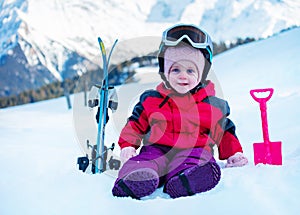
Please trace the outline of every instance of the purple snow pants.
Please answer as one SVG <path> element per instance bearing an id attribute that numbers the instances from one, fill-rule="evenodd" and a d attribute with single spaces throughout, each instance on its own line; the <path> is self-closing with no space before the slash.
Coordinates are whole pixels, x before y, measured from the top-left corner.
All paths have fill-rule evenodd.
<path id="1" fill-rule="evenodd" d="M 212 153 L 202 148 L 180 149 L 175 149 L 171 147 L 154 144 L 141 147 L 140 154 L 130 159 L 124 164 L 119 172 L 118 178 L 116 182 L 124 177 L 130 173 L 136 170 L 143 168 L 150 168 L 157 172 L 159 176 L 159 186 L 161 186 L 170 180 L 169 179 L 178 174 L 189 168 L 196 166 L 200 166 L 204 165 L 209 162 L 217 163 L 216 162 L 212 154 Z"/>

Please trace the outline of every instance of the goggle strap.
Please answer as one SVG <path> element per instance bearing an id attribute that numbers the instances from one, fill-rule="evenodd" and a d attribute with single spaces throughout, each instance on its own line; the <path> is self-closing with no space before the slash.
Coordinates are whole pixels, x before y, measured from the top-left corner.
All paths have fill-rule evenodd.
<path id="1" fill-rule="evenodd" d="M 213 55 L 211 51 L 207 46 L 206 49 L 209 53 L 210 58 L 209 56 L 210 59 L 211 64 L 212 62 L 212 55 Z"/>

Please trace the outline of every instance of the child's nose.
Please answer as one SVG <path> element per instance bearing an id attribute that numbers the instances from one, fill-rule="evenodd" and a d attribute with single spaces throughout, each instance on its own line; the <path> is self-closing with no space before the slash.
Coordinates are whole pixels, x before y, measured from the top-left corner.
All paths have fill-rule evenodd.
<path id="1" fill-rule="evenodd" d="M 182 79 L 186 79 L 187 77 L 187 72 L 186 71 L 182 71 L 181 73 L 180 71 L 179 78 Z"/>

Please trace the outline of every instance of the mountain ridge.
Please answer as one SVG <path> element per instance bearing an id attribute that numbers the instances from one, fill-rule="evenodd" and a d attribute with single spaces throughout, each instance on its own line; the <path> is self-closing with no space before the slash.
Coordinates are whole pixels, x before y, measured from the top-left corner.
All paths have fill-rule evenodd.
<path id="1" fill-rule="evenodd" d="M 164 29 L 178 22 L 191 23 L 199 25 L 209 32 L 215 42 L 230 41 L 245 37 L 264 38 L 270 36 L 285 28 L 300 25 L 300 3 L 289 0 L 280 1 L 270 0 L 265 1 L 247 0 L 226 1 L 214 0 L 191 0 L 181 1 L 159 0 L 142 1 L 134 0 L 126 3 L 120 0 L 102 1 L 83 0 L 63 1 L 52 0 L 47 2 L 40 0 L 29 0 L 25 1 L 19 0 L 2 0 L 2 7 L 10 10 L 1 10 L 1 17 L 14 17 L 12 18 L 3 18 L 1 29 L 3 33 L 2 47 L 10 47 L 0 50 L 1 61 L 0 70 L 0 80 L 7 80 L 0 83 L 0 96 L 7 96 L 19 93 L 29 88 L 35 88 L 54 80 L 60 80 L 84 73 L 90 68 L 99 68 L 99 52 L 97 44 L 97 38 L 100 34 L 108 47 L 117 38 L 124 42 L 149 36 L 159 40 L 161 34 Z M 13 90 L 10 86 L 14 85 L 16 80 L 24 73 L 32 73 L 29 67 L 38 70 L 43 67 L 42 73 L 49 73 L 44 80 L 34 76 L 30 78 L 22 77 L 27 84 L 25 88 L 21 87 L 17 90 Z M 20 52 L 14 53 L 14 48 L 19 45 L 27 61 L 8 64 L 5 60 L 7 55 L 13 57 Z M 129 49 L 122 55 L 140 55 L 144 50 L 137 50 Z M 13 72 L 15 67 L 24 67 L 24 71 Z M 118 60 L 116 56 L 113 60 L 120 63 L 122 59 Z M 4 29 L 9 25 L 11 29 Z M 32 82 L 32 78 L 37 80 Z"/>

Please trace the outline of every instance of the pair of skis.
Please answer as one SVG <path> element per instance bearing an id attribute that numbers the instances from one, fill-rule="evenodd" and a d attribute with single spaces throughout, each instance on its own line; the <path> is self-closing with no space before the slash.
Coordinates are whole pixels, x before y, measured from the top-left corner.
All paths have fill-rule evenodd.
<path id="1" fill-rule="evenodd" d="M 107 148 L 104 143 L 105 139 L 105 127 L 107 123 L 108 119 L 108 108 L 116 110 L 116 103 L 110 101 L 109 94 L 114 88 L 109 86 L 108 79 L 108 67 L 110 60 L 111 55 L 118 40 L 115 41 L 109 54 L 107 59 L 107 56 L 104 44 L 101 38 L 98 36 L 98 42 L 103 62 L 103 79 L 101 85 L 96 84 L 95 86 L 98 90 L 100 102 L 97 100 L 93 101 L 89 101 L 89 107 L 93 108 L 94 107 L 98 107 L 97 120 L 98 124 L 96 145 L 90 145 L 89 141 L 87 141 L 87 147 L 92 149 L 91 158 L 87 156 L 78 158 L 77 164 L 79 164 L 79 170 L 85 171 L 90 163 L 92 163 L 92 173 L 94 174 L 99 173 L 103 173 L 107 168 L 107 163 L 109 164 L 110 169 L 119 169 L 120 165 L 120 161 L 111 157 L 109 161 L 107 162 L 107 156 L 108 150 L 114 150 L 114 142 L 111 147 Z"/>
<path id="2" fill-rule="evenodd" d="M 96 151 L 94 148 L 96 154 L 95 163 L 93 163 L 93 170 L 92 168 L 93 173 L 101 173 L 105 171 L 106 170 L 107 148 L 106 148 L 104 143 L 105 139 L 105 128 L 107 121 L 108 109 L 109 105 L 108 96 L 109 91 L 108 74 L 108 67 L 110 60 L 111 55 L 116 44 L 117 44 L 118 40 L 115 41 L 109 54 L 108 59 L 107 57 L 105 47 L 103 42 L 101 38 L 99 36 L 98 38 L 98 42 L 100 49 L 102 57 L 103 63 L 103 79 L 102 84 L 101 86 L 97 85 L 99 89 L 100 98 L 99 109 L 97 139 L 97 144 Z M 111 148 L 113 151 L 114 145 L 114 143 Z"/>

